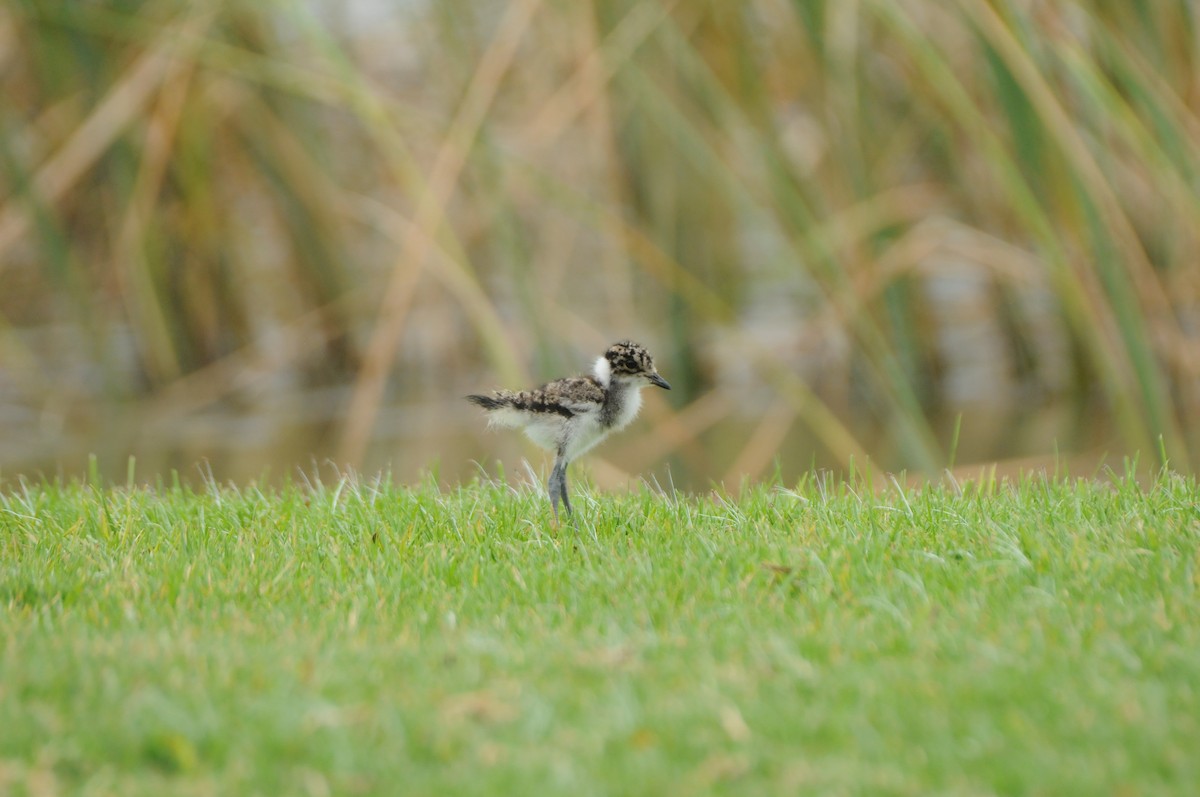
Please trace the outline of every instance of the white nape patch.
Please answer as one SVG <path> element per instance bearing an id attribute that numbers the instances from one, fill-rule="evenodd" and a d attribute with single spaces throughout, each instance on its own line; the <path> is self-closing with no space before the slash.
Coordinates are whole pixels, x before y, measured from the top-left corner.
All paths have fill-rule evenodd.
<path id="1" fill-rule="evenodd" d="M 603 387 L 607 389 L 610 385 L 611 381 L 611 366 L 606 357 L 602 356 L 597 358 L 593 367 L 593 374 Z"/>

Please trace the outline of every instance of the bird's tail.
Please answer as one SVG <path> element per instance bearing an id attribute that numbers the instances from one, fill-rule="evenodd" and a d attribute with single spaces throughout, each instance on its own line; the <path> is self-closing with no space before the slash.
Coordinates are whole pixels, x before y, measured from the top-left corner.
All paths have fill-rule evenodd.
<path id="1" fill-rule="evenodd" d="M 487 395 L 474 394 L 464 397 L 469 401 L 481 407 L 486 410 L 496 410 L 512 406 L 512 399 L 498 393 L 497 394 Z"/>
<path id="2" fill-rule="evenodd" d="M 522 401 L 523 394 L 506 391 L 497 391 L 487 395 L 474 394 L 466 396 L 467 400 L 481 407 L 486 412 L 489 426 L 511 428 L 518 428 L 528 421 L 528 416 L 521 410 L 526 409 Z"/>

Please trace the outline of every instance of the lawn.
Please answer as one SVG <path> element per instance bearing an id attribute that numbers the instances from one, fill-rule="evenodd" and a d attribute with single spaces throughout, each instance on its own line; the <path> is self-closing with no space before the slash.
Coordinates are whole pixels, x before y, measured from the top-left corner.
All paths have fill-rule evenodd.
<path id="1" fill-rule="evenodd" d="M 829 479 L 674 499 L 651 491 L 604 495 L 575 488 L 578 527 L 554 527 L 543 495 L 485 482 L 447 490 L 351 480 L 278 489 L 7 484 L 0 501 L 0 793 L 117 795 L 390 794 L 455 795 L 926 794 L 1185 795 L 1200 789 L 1200 495 L 1194 480 L 1165 473 L 1151 484 L 1037 479 L 869 491 Z"/>

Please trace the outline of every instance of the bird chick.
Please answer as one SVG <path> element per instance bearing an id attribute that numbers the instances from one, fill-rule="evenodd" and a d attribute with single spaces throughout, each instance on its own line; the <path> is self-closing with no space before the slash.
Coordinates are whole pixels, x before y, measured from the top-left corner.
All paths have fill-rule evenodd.
<path id="1" fill-rule="evenodd" d="M 489 394 L 473 394 L 465 398 L 486 410 L 490 426 L 523 429 L 526 435 L 537 444 L 555 452 L 555 460 L 547 486 L 555 518 L 561 501 L 569 517 L 572 513 L 567 490 L 566 468 L 570 463 L 599 443 L 612 432 L 625 428 L 636 416 L 642 404 L 641 389 L 651 384 L 669 390 L 670 384 L 658 374 L 651 356 L 643 346 L 630 341 L 614 343 L 596 360 L 591 374 L 554 380 L 530 391 L 497 390 Z"/>

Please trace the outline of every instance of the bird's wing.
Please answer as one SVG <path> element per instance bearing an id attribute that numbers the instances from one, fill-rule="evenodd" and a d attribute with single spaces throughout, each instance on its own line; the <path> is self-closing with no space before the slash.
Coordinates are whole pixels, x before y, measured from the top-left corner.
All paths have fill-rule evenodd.
<path id="1" fill-rule="evenodd" d="M 604 389 L 592 376 L 582 376 L 556 380 L 531 390 L 519 391 L 499 390 L 486 395 L 470 395 L 465 398 L 484 408 L 496 424 L 518 426 L 528 422 L 532 416 L 550 417 L 555 415 L 568 418 L 598 410 L 603 405 L 606 395 Z"/>
<path id="2" fill-rule="evenodd" d="M 589 376 L 560 379 L 550 382 L 532 392 L 546 403 L 564 407 L 576 415 L 596 410 L 604 403 L 605 391 L 596 380 Z"/>

